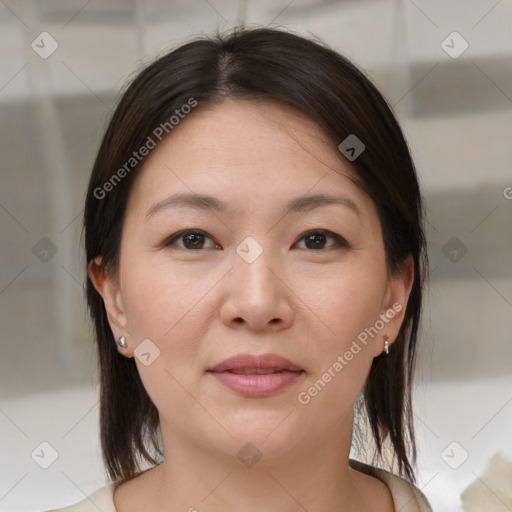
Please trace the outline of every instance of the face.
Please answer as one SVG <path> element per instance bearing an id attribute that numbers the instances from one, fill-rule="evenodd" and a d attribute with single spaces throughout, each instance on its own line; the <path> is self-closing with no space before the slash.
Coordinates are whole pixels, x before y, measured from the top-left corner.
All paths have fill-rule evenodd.
<path id="1" fill-rule="evenodd" d="M 373 358 L 382 353 L 385 334 L 392 344 L 398 333 L 412 281 L 411 271 L 395 276 L 388 275 L 379 217 L 371 199 L 354 183 L 358 176 L 313 122 L 291 109 L 272 102 L 229 101 L 194 111 L 155 149 L 136 180 L 129 199 L 122 236 L 119 273 L 109 278 L 98 266 L 90 265 L 90 275 L 104 299 L 114 337 L 125 335 L 130 346 L 122 355 L 134 357 L 144 386 L 159 411 L 164 443 L 171 438 L 232 456 L 249 441 L 269 458 L 312 448 L 331 439 L 350 436 L 353 407 L 363 387 Z M 280 360 L 268 359 L 279 373 L 271 375 L 253 374 L 262 360 L 238 361 L 245 370 L 236 370 L 233 364 L 223 371 L 210 372 L 226 359 L 243 354 L 257 357 L 272 354 L 285 358 L 295 366 L 284 370 Z"/>

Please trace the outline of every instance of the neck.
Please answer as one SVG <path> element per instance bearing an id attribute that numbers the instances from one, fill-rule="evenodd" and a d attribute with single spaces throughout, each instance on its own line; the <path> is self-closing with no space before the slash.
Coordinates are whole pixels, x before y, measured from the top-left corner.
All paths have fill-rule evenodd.
<path id="1" fill-rule="evenodd" d="M 249 458 L 246 465 L 235 456 L 219 453 L 193 443 L 179 435 L 166 425 L 162 425 L 164 452 L 170 454 L 161 465 L 153 469 L 152 504 L 147 510 L 186 510 L 191 512 L 205 510 L 213 512 L 231 510 L 246 510 L 262 508 L 267 512 L 289 512 L 300 510 L 329 512 L 342 510 L 346 512 L 365 510 L 355 473 L 348 465 L 352 428 L 351 422 L 348 427 L 340 428 L 328 435 L 319 443 L 309 446 L 296 446 L 284 454 L 272 458 L 263 453 L 263 457 L 252 466 Z M 251 449 L 247 447 L 246 452 L 251 455 Z"/>

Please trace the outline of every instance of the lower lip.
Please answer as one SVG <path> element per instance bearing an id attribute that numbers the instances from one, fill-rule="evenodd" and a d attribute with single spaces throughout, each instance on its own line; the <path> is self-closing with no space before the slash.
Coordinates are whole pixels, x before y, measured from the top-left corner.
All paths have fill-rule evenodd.
<path id="1" fill-rule="evenodd" d="M 213 376 L 223 384 L 234 391 L 246 396 L 259 397 L 270 396 L 287 387 L 297 382 L 302 376 L 304 372 L 282 371 L 281 373 L 267 374 L 237 374 L 229 372 L 210 372 Z"/>

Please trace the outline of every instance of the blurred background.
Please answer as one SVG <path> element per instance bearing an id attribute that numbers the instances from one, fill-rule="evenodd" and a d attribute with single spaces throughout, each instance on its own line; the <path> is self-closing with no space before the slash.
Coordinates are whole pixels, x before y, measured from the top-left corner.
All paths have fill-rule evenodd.
<path id="1" fill-rule="evenodd" d="M 419 172 L 427 206 L 430 274 L 415 392 L 419 444 L 418 485 L 439 511 L 481 510 L 512 510 L 512 481 L 503 476 L 512 459 L 512 75 L 512 2 L 508 0 L 288 0 L 284 1 L 186 0 L 43 0 L 0 0 L 0 143 L 1 165 L 0 198 L 1 259 L 0 278 L 0 511 L 43 510 L 76 502 L 106 483 L 99 450 L 96 357 L 83 296 L 84 266 L 80 238 L 85 188 L 103 130 L 127 79 L 157 56 L 196 35 L 227 30 L 238 24 L 288 27 L 300 33 L 316 35 L 351 59 L 370 75 L 391 104 L 407 136 Z"/>

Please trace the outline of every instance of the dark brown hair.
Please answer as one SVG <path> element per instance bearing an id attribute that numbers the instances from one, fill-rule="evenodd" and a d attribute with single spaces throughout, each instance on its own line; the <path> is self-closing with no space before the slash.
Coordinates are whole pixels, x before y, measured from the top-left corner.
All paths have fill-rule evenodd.
<path id="1" fill-rule="evenodd" d="M 271 99 L 296 108 L 313 121 L 329 136 L 335 148 L 352 133 L 366 146 L 364 152 L 351 164 L 360 178 L 361 185 L 375 203 L 380 217 L 388 269 L 391 274 L 399 272 L 406 258 L 411 255 L 414 262 L 415 277 L 401 330 L 388 356 L 382 355 L 374 358 L 360 403 L 370 426 L 371 435 L 375 441 L 376 455 L 382 457 L 384 442 L 390 441 L 399 473 L 414 482 L 413 465 L 416 457 L 411 402 L 411 391 L 422 299 L 422 288 L 427 265 L 423 227 L 423 206 L 415 170 L 406 141 L 388 104 L 369 79 L 348 60 L 322 43 L 278 29 L 259 28 L 255 29 L 237 29 L 224 36 L 207 37 L 189 42 L 162 56 L 139 73 L 124 92 L 106 130 L 92 172 L 86 198 L 84 220 L 86 262 L 102 255 L 102 267 L 114 276 L 119 262 L 121 236 L 126 205 L 134 179 L 145 161 L 127 168 L 126 164 L 137 150 L 146 144 L 154 130 L 165 123 L 193 98 L 197 108 L 226 99 Z M 87 276 L 87 299 L 98 343 L 101 393 L 100 408 L 101 443 L 106 469 L 111 480 L 122 481 L 132 478 L 141 470 L 141 462 L 156 464 L 162 455 L 158 411 L 144 389 L 133 358 L 126 358 L 117 352 L 102 298 Z M 124 166 L 121 180 L 112 181 L 113 175 Z M 108 194 L 104 185 L 110 180 Z"/>

